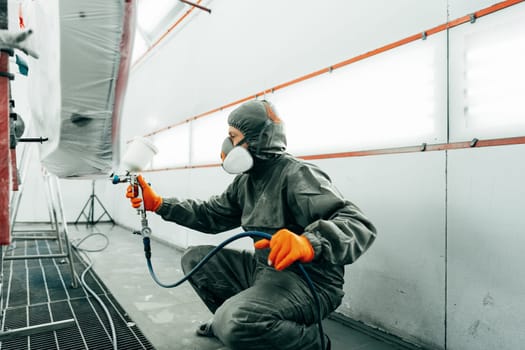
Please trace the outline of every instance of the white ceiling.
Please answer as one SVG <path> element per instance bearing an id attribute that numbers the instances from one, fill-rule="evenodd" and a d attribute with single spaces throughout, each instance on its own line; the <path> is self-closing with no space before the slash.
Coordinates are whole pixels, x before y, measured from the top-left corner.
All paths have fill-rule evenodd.
<path id="1" fill-rule="evenodd" d="M 142 56 L 169 27 L 174 24 L 177 19 L 186 11 L 190 9 L 190 5 L 185 4 L 177 0 L 137 0 L 138 5 L 137 12 L 137 24 L 135 36 L 135 41 L 133 51 L 132 61 L 135 61 Z"/>

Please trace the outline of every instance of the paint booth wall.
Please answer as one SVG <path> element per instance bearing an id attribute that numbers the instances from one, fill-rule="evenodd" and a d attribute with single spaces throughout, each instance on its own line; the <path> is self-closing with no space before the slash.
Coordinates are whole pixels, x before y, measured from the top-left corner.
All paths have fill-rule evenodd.
<path id="1" fill-rule="evenodd" d="M 514 269 L 525 262 L 518 249 L 524 242 L 519 233 L 525 223 L 522 215 L 524 186 L 521 180 L 525 174 L 522 161 L 525 146 L 515 146 L 332 159 L 315 161 L 329 173 L 343 194 L 362 208 L 378 227 L 379 235 L 371 250 L 353 265 L 347 266 L 346 296 L 338 312 L 418 344 L 437 349 L 515 349 L 525 340 L 523 333 L 525 304 L 519 297 L 525 281 Z M 133 70 L 122 129 L 123 140 L 168 126 L 328 66 L 492 5 L 490 1 L 423 1 L 393 1 L 267 2 L 262 6 L 256 1 L 224 1 L 207 3 L 213 10 L 213 14 L 199 13 L 174 32 Z M 444 31 L 431 38 L 443 51 L 434 63 L 443 78 L 435 80 L 445 97 L 435 97 L 440 108 L 428 143 L 465 141 L 475 138 L 523 136 L 524 127 L 477 127 L 464 118 L 461 94 L 461 58 L 467 45 L 477 39 L 477 27 L 482 33 L 516 15 L 523 15 L 523 5 L 517 5 L 478 22 L 452 29 L 448 41 Z M 232 179 L 218 167 L 145 173 L 158 192 L 164 195 L 205 199 L 222 191 Z M 156 236 L 179 247 L 221 242 L 229 233 L 210 237 L 152 217 L 150 221 Z M 137 227 L 138 219 L 125 202 L 115 196 L 113 212 L 119 222 Z M 212 148 L 218 155 L 220 146 L 204 139 L 192 141 Z M 327 134 L 320 133 L 311 141 L 321 147 Z M 213 131 L 224 137 L 227 128 L 213 123 Z M 457 95 L 450 98 L 450 114 L 447 119 L 447 88 Z M 447 68 L 453 73 L 451 86 L 446 85 Z M 183 149 L 174 146 L 170 151 L 175 159 Z M 455 49 L 447 62 L 447 45 Z M 332 127 L 352 127 L 342 122 Z M 402 118 L 401 113 L 390 118 Z"/>
<path id="2" fill-rule="evenodd" d="M 344 195 L 362 208 L 378 226 L 379 238 L 366 255 L 347 269 L 346 297 L 338 312 L 365 323 L 429 348 L 467 349 L 496 348 L 515 349 L 523 341 L 524 305 L 519 296 L 525 280 L 512 273 L 513 267 L 524 264 L 517 248 L 524 242 L 518 235 L 524 223 L 519 208 L 523 208 L 523 169 L 519 160 L 525 150 L 523 146 L 505 147 L 333 159 L 315 161 L 328 172 Z M 201 13 L 186 22 L 133 70 L 123 124 L 123 140 L 179 122 L 287 81 L 377 48 L 491 5 L 487 2 L 436 1 L 423 3 L 417 1 L 361 3 L 344 1 L 325 3 L 273 2 L 262 8 L 254 2 L 231 2 L 209 2 L 213 15 Z M 205 199 L 223 190 L 232 179 L 219 168 L 209 168 L 151 172 L 145 175 L 162 195 Z M 461 101 L 451 96 L 449 119 L 446 110 L 447 98 L 440 100 L 442 115 L 438 114 L 429 143 L 524 135 L 523 128 L 485 128 L 465 123 Z M 488 22 L 523 13 L 523 6 L 518 5 L 472 25 L 451 30 L 448 44 L 455 49 L 447 62 L 445 32 L 427 40 L 440 41 L 445 53 L 434 63 L 445 77 L 447 67 L 453 72 L 460 69 L 463 47 L 476 39 L 476 27 L 486 31 L 497 24 Z M 221 242 L 229 233 L 209 237 L 166 222 L 154 216 L 149 219 L 158 237 L 180 247 Z M 122 223 L 137 227 L 138 219 L 126 204 L 115 196 L 114 216 Z M 453 92 L 462 84 L 455 80 L 451 87 L 441 86 L 436 90 Z M 220 144 L 213 145 L 204 140 L 196 140 L 218 152 Z M 326 134 L 316 135 L 314 142 L 321 147 Z M 226 128 L 216 127 L 215 132 L 225 135 Z M 176 159 L 178 147 L 170 150 Z M 447 84 L 437 78 L 436 84 Z"/>
<path id="3" fill-rule="evenodd" d="M 378 239 L 365 255 L 347 268 L 344 301 L 337 311 L 349 317 L 428 348 L 443 349 L 518 349 L 525 340 L 525 304 L 521 297 L 525 281 L 518 269 L 525 261 L 520 249 L 523 245 L 525 174 L 523 160 L 525 145 L 508 146 L 329 159 L 314 161 L 328 172 L 345 197 L 357 204 L 378 227 Z M 423 2 L 415 0 L 387 1 L 266 1 L 263 6 L 256 0 L 241 1 L 203 1 L 213 10 L 212 14 L 195 11 L 132 70 L 122 118 L 121 141 L 152 132 L 312 72 L 378 48 L 492 5 L 493 1 L 440 0 Z M 435 82 L 437 91 L 433 127 L 426 139 L 395 146 L 412 146 L 425 142 L 430 144 L 525 135 L 523 124 L 481 126 L 465 118 L 462 67 L 466 47 L 483 41 L 486 33 L 499 33 L 493 28 L 516 28 L 516 18 L 525 15 L 523 4 L 518 4 L 470 24 L 460 26 L 429 37 L 426 43 L 438 45 L 440 52 L 432 63 L 439 77 Z M 233 178 L 218 167 L 146 172 L 146 178 L 160 195 L 205 199 L 224 190 Z M 192 245 L 218 243 L 230 234 L 206 235 L 163 221 L 155 215 L 149 215 L 150 225 L 158 238 L 182 248 Z M 98 181 L 97 194 L 117 222 L 128 227 L 139 228 L 139 218 L 124 197 L 124 185 L 117 187 Z M 91 190 L 91 182 L 62 181 L 68 219 L 75 220 Z M 218 155 L 221 146 L 203 138 L 196 147 L 209 148 Z M 321 133 L 310 141 L 322 148 L 326 133 Z M 226 137 L 226 126 L 213 125 L 212 132 Z M 332 124 L 335 129 L 353 128 L 342 120 Z M 172 152 L 174 158 L 180 157 L 181 148 L 173 147 L 160 152 Z M 403 118 L 403 113 L 396 111 L 390 118 Z M 237 247 L 249 247 L 249 241 L 236 243 Z M 321 123 L 327 119 L 322 115 L 312 121 Z M 381 104 L 383 95 L 377 94 L 377 104 Z M 395 48 L 390 60 L 398 59 Z M 312 100 L 304 98 L 305 106 Z M 446 79 L 450 69 L 450 84 Z"/>

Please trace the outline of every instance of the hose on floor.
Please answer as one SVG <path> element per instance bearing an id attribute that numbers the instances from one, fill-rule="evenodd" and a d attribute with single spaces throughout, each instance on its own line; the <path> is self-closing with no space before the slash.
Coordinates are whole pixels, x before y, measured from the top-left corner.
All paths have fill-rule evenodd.
<path id="1" fill-rule="evenodd" d="M 155 274 L 151 261 L 151 250 L 150 237 L 146 236 L 143 239 L 144 248 L 148 269 L 153 280 L 160 286 L 166 288 L 173 288 L 180 285 L 186 281 L 218 252 L 233 241 L 246 237 L 272 239 L 271 235 L 264 232 L 254 231 L 249 231 L 237 234 L 227 239 L 218 245 L 203 258 L 189 273 L 179 280 L 173 283 L 169 284 L 162 283 Z M 321 346 L 321 350 L 325 350 L 325 339 L 321 316 L 321 308 L 318 294 L 309 275 L 302 264 L 298 263 L 297 264 L 306 282 L 312 293 L 317 311 L 317 320 Z"/>
<path id="2" fill-rule="evenodd" d="M 111 330 L 113 349 L 118 350 L 116 333 L 115 326 L 110 313 L 108 309 L 104 303 L 100 298 L 88 285 L 85 280 L 85 276 L 92 267 L 93 263 L 89 256 L 85 252 L 98 252 L 102 251 L 108 247 L 109 243 L 109 239 L 106 235 L 102 233 L 96 232 L 97 233 L 92 233 L 79 240 L 80 241 L 71 242 L 71 246 L 88 261 L 88 265 L 81 274 L 80 281 L 84 287 L 94 298 L 99 304 L 103 310 L 106 315 Z M 80 245 L 88 239 L 95 236 L 99 236 L 104 237 L 106 241 L 103 247 L 94 249 L 80 248 Z"/>

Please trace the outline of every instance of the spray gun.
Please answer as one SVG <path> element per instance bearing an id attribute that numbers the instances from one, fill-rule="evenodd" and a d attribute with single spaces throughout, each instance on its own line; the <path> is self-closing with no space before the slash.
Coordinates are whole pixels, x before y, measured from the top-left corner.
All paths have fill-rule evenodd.
<path id="1" fill-rule="evenodd" d="M 153 157 L 158 151 L 156 147 L 148 139 L 141 137 L 137 137 L 129 144 L 121 163 L 126 170 L 125 175 L 120 175 L 112 174 L 112 184 L 127 183 L 131 184 L 132 191 L 138 191 L 137 196 L 143 199 L 139 208 L 137 208 L 137 214 L 141 216 L 141 229 L 140 233 L 144 238 L 148 238 L 148 244 L 149 242 L 149 238 L 152 232 L 151 228 L 149 227 L 145 208 L 144 207 L 144 199 L 142 193 L 142 189 L 138 181 L 138 172 L 142 171 L 150 162 Z"/>
<path id="2" fill-rule="evenodd" d="M 152 231 L 148 224 L 148 222 L 145 208 L 144 207 L 144 200 L 142 194 L 142 189 L 137 179 L 137 174 L 128 171 L 125 175 L 120 175 L 112 174 L 112 184 L 125 183 L 129 183 L 131 186 L 133 192 L 137 191 L 136 195 L 133 193 L 135 197 L 139 197 L 143 199 L 140 206 L 137 210 L 137 214 L 141 216 L 141 227 L 140 234 L 144 237 L 148 237 L 151 235 Z"/>

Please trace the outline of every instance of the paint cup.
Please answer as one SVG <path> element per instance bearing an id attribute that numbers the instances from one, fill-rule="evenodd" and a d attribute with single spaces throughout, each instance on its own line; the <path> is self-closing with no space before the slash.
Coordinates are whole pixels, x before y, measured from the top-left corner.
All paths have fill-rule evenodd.
<path id="1" fill-rule="evenodd" d="M 158 150 L 153 143 L 149 140 L 143 137 L 136 137 L 129 144 L 122 160 L 122 167 L 126 170 L 132 172 L 138 172 L 144 170 L 151 161 L 154 155 L 157 154 Z"/>

